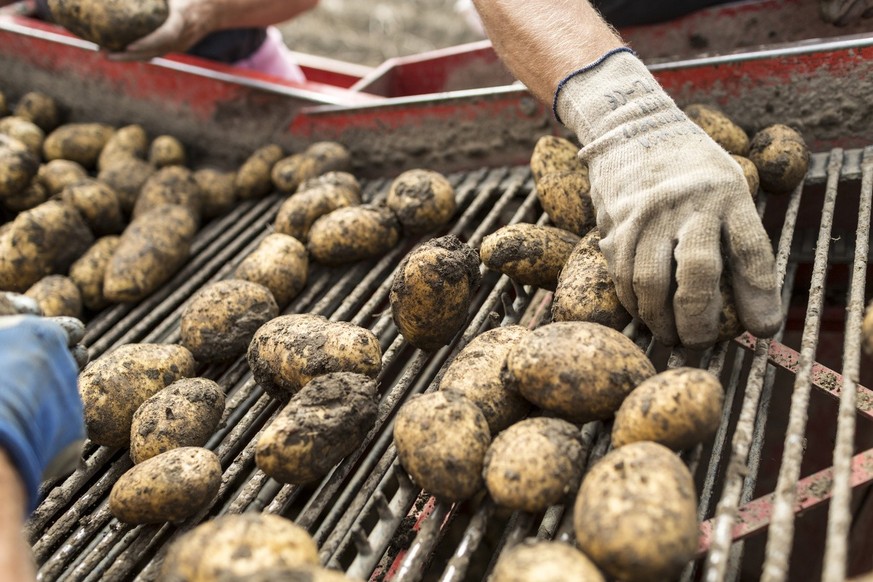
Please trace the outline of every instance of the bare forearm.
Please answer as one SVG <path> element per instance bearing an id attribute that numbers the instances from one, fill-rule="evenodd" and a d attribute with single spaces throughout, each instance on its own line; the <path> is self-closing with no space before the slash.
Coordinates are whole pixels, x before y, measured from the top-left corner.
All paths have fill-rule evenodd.
<path id="1" fill-rule="evenodd" d="M 22 536 L 22 527 L 26 511 L 26 497 L 23 484 L 14 466 L 6 453 L 0 450 L 0 517 L 0 569 L 5 580 L 35 580 L 35 571 L 30 551 Z"/>
<path id="2" fill-rule="evenodd" d="M 272 25 L 292 19 L 317 6 L 318 0 L 215 0 L 207 3 L 212 13 L 213 30 L 244 27 L 258 27 Z"/>
<path id="3" fill-rule="evenodd" d="M 565 75 L 592 62 L 609 50 L 623 46 L 621 39 L 589 3 L 576 0 L 473 0 L 496 51 L 508 68 L 540 100 L 550 105 L 556 87 Z"/>

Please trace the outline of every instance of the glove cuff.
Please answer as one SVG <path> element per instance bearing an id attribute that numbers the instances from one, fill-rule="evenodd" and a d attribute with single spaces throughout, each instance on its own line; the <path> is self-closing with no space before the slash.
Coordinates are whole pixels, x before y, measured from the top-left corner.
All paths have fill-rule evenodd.
<path id="1" fill-rule="evenodd" d="M 595 61 L 579 69 L 573 71 L 566 75 L 557 85 L 554 95 L 552 107 L 553 114 L 558 122 L 565 125 L 559 110 L 559 97 L 562 90 L 569 81 L 578 75 L 589 71 L 597 67 L 601 64 L 608 58 L 615 54 L 623 52 L 627 52 L 635 56 L 635 53 L 628 47 L 621 47 L 610 50 Z"/>
<path id="2" fill-rule="evenodd" d="M 0 422 L 0 448 L 4 449 L 20 475 L 24 486 L 27 499 L 26 511 L 29 515 L 37 506 L 39 485 L 41 481 L 41 466 L 35 453 L 20 433 Z"/>

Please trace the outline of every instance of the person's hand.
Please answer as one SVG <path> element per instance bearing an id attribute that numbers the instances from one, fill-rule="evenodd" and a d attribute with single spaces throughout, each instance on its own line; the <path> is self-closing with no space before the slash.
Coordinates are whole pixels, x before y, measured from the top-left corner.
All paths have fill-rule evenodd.
<path id="1" fill-rule="evenodd" d="M 159 28 L 148 35 L 128 45 L 124 51 L 106 54 L 110 60 L 123 61 L 138 61 L 147 60 L 168 54 L 185 52 L 212 31 L 212 13 L 209 0 L 169 0 L 169 16 Z"/>
<path id="2" fill-rule="evenodd" d="M 771 243 L 759 219 L 740 166 L 677 107 L 642 63 L 627 48 L 611 52 L 595 64 L 566 79 L 556 92 L 555 110 L 564 124 L 575 132 L 583 145 L 580 156 L 589 166 L 591 192 L 602 237 L 602 248 L 621 303 L 634 315 L 639 317 L 659 340 L 671 346 L 678 342 L 694 348 L 711 346 L 717 338 L 722 300 L 719 290 L 723 253 L 732 272 L 735 301 L 741 322 L 752 333 L 766 338 L 777 331 L 781 321 L 780 291 Z"/>
<path id="3" fill-rule="evenodd" d="M 873 0 L 820 0 L 820 15 L 823 21 L 840 26 L 845 26 L 863 18 L 868 18 L 873 16 Z"/>

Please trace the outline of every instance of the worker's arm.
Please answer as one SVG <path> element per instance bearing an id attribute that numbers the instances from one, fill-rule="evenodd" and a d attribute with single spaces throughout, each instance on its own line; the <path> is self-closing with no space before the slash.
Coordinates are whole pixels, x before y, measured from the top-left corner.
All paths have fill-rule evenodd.
<path id="1" fill-rule="evenodd" d="M 781 318 L 779 291 L 772 246 L 759 218 L 739 164 L 684 115 L 644 66 L 587 2 L 575 0 L 474 0 L 495 49 L 513 73 L 542 101 L 551 105 L 560 121 L 575 133 L 583 147 L 579 156 L 589 167 L 592 196 L 602 237 L 601 245 L 621 302 L 664 343 L 703 347 L 716 341 L 722 302 L 719 286 L 724 257 L 733 276 L 735 302 L 742 323 L 755 335 L 770 336 L 778 329 Z"/>
<path id="2" fill-rule="evenodd" d="M 27 497 L 24 485 L 15 466 L 4 450 L 0 449 L 0 518 L 0 570 L 3 574 L 4 579 L 12 581 L 35 580 L 35 569 L 31 554 L 22 534 L 22 526 L 27 513 Z"/>

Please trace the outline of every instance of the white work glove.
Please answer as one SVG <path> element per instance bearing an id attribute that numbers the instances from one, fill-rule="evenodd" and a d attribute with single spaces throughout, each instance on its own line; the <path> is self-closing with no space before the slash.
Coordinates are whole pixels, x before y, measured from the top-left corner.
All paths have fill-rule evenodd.
<path id="1" fill-rule="evenodd" d="M 147 60 L 171 53 L 184 53 L 212 31 L 212 20 L 213 14 L 208 0 L 168 0 L 169 13 L 167 19 L 160 27 L 148 35 L 128 45 L 123 52 L 109 53 L 107 58 L 118 61 L 136 61 Z"/>
<path id="2" fill-rule="evenodd" d="M 852 23 L 862 18 L 868 18 L 873 16 L 873 0 L 820 0 L 820 15 L 823 21 L 840 26 L 844 26 Z"/>
<path id="3" fill-rule="evenodd" d="M 678 108 L 642 63 L 627 49 L 618 49 L 564 80 L 556 92 L 555 111 L 560 120 L 576 133 L 583 147 L 579 156 L 589 167 L 591 194 L 603 238 L 601 245 L 620 300 L 628 311 L 641 319 L 658 339 L 669 346 L 677 343 L 696 348 L 711 346 L 717 339 L 722 299 L 719 290 L 723 251 L 732 274 L 736 305 L 741 322 L 752 333 L 766 338 L 777 331 L 781 320 L 780 295 L 771 243 L 759 218 L 740 166 Z"/>

